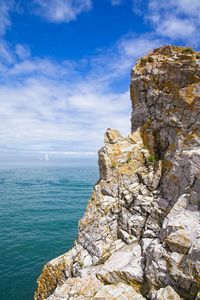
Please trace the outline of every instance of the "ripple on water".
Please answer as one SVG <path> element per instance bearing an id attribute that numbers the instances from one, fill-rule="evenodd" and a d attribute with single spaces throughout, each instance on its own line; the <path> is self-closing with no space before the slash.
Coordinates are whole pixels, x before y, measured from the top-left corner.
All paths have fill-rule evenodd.
<path id="1" fill-rule="evenodd" d="M 33 296 L 36 280 L 45 262 L 67 251 L 72 245 L 77 233 L 77 223 L 83 214 L 93 186 L 96 181 L 98 176 L 96 164 L 91 165 L 71 167 L 63 166 L 53 166 L 43 167 L 39 166 L 15 167 L 4 168 L 0 169 L 0 260 L 0 275 L 1 279 L 0 300 L 31 300 Z"/>

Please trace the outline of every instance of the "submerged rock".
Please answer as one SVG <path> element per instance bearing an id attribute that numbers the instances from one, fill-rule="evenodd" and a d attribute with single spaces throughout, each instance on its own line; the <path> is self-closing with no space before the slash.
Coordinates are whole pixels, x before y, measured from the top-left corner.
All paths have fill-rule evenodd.
<path id="1" fill-rule="evenodd" d="M 133 109 L 131 122 L 132 126 L 132 133 L 125 139 L 117 130 L 108 129 L 105 135 L 105 145 L 99 152 L 99 159 L 100 179 L 95 186 L 84 216 L 79 223 L 78 237 L 72 250 L 57 258 L 47 264 L 38 280 L 38 287 L 35 293 L 35 300 L 86 299 L 199 299 L 200 281 L 200 125 L 200 58 L 196 53 L 180 47 L 167 46 L 155 50 L 137 62 L 132 71 L 131 82 L 131 97 Z"/>

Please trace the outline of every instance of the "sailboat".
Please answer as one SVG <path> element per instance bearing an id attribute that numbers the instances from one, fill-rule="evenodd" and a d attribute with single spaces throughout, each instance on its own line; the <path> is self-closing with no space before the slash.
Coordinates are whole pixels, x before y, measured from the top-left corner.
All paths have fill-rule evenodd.
<path id="1" fill-rule="evenodd" d="M 49 161 L 50 160 L 47 153 L 45 154 L 43 154 L 45 155 L 41 157 L 42 162 L 44 160 L 45 161 Z"/>

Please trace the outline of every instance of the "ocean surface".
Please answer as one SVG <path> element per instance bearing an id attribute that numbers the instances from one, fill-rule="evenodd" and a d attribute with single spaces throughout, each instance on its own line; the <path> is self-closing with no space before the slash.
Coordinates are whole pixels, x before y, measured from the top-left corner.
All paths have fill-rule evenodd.
<path id="1" fill-rule="evenodd" d="M 62 254 L 71 248 L 76 237 L 78 221 L 83 215 L 86 206 L 91 194 L 92 188 L 98 178 L 98 169 L 96 160 L 86 159 L 79 160 L 60 161 L 56 162 L 48 161 L 21 163 L 4 163 L 0 164 L 0 300 L 32 300 L 36 284 L 36 280 L 40 273 L 44 264 L 53 258 Z"/>

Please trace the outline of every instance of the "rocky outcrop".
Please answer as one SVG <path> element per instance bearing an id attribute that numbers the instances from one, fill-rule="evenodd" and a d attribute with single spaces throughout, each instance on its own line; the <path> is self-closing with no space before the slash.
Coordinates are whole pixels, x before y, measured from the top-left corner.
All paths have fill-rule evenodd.
<path id="1" fill-rule="evenodd" d="M 200 55 L 187 48 L 167 46 L 155 50 L 138 61 L 132 72 L 130 90 L 133 109 L 131 122 L 132 126 L 132 132 L 126 139 L 116 130 L 108 129 L 105 135 L 105 145 L 99 152 L 100 179 L 95 186 L 84 216 L 79 223 L 78 237 L 72 250 L 48 263 L 44 268 L 42 273 L 38 280 L 38 288 L 35 294 L 35 300 L 86 299 L 199 299 L 200 289 L 200 127 Z"/>

